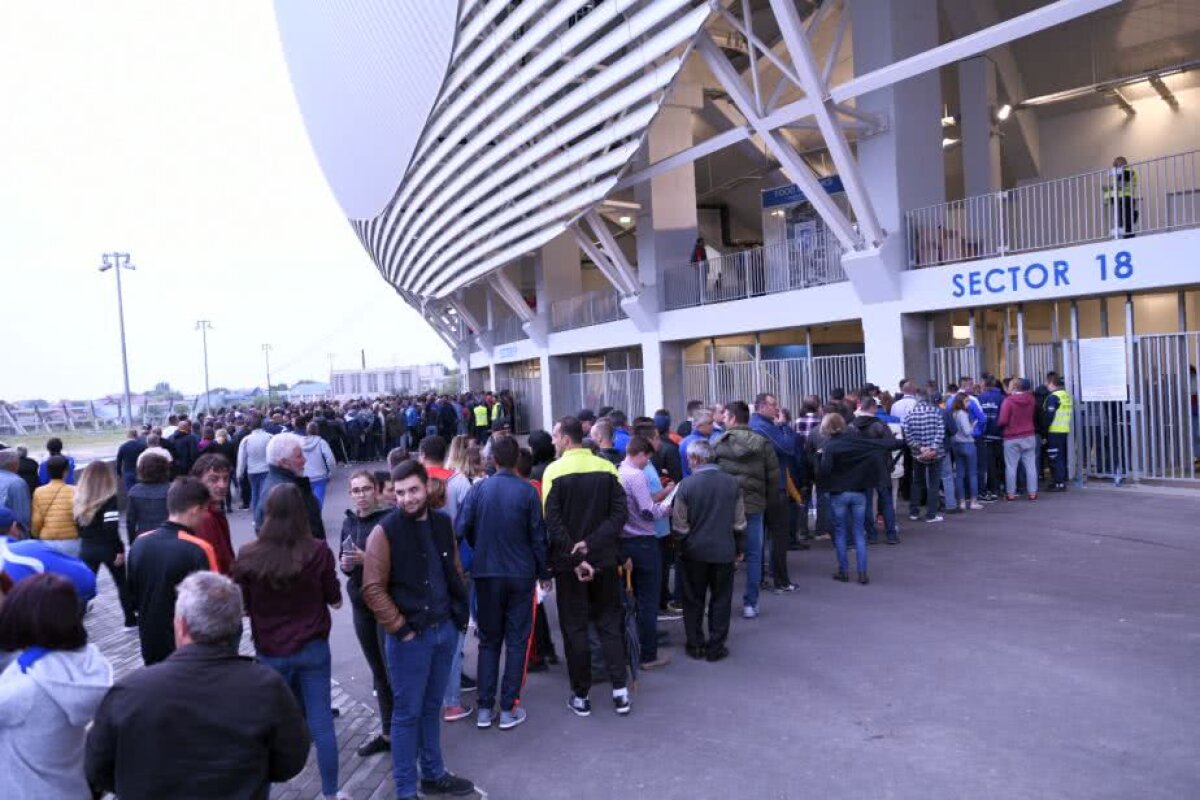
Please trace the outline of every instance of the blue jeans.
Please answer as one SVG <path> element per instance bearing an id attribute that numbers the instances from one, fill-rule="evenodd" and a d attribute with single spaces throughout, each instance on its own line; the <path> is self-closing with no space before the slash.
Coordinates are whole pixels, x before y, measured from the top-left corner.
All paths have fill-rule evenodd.
<path id="1" fill-rule="evenodd" d="M 977 449 L 975 442 L 956 442 L 952 443 L 955 459 L 956 484 L 959 498 L 964 501 L 976 500 L 979 494 Z"/>
<path id="2" fill-rule="evenodd" d="M 744 606 L 757 607 L 762 577 L 762 559 L 764 540 L 764 512 L 746 514 L 746 544 L 745 561 L 747 568 L 747 574 L 743 600 Z"/>
<path id="3" fill-rule="evenodd" d="M 250 508 L 252 516 L 257 517 L 257 512 L 259 500 L 262 492 L 262 488 L 268 473 L 265 472 L 261 473 L 250 473 L 249 477 L 251 489 Z"/>
<path id="4" fill-rule="evenodd" d="M 891 482 L 889 478 L 886 484 L 874 489 L 869 490 L 864 494 L 867 502 L 866 508 L 871 509 L 872 495 L 878 498 L 877 506 L 878 512 L 884 519 L 886 536 L 888 541 L 899 541 L 899 534 L 896 519 L 896 511 L 892 491 Z M 869 526 L 868 540 L 875 542 L 878 538 L 872 520 Z"/>
<path id="5" fill-rule="evenodd" d="M 277 657 L 260 655 L 258 660 L 279 672 L 291 689 L 304 712 L 316 749 L 323 794 L 335 795 L 338 788 L 338 751 L 331 708 L 331 658 L 328 639 L 318 638 L 310 641 L 294 654 Z"/>
<path id="6" fill-rule="evenodd" d="M 622 537 L 619 542 L 621 558 L 632 560 L 632 583 L 638 606 L 637 614 L 640 645 L 640 661 L 644 663 L 657 660 L 657 618 L 658 602 L 661 586 L 661 555 L 658 540 L 652 536 Z"/>
<path id="7" fill-rule="evenodd" d="M 319 480 L 311 480 L 310 483 L 313 494 L 317 500 L 319 508 L 323 510 L 324 503 L 328 479 L 321 479 Z"/>
<path id="8" fill-rule="evenodd" d="M 941 460 L 940 474 L 942 486 L 942 490 L 945 508 L 952 509 L 957 507 L 957 502 L 955 490 L 955 469 L 951 459 L 951 456 L 948 452 Z"/>
<path id="9" fill-rule="evenodd" d="M 393 771 L 397 797 L 408 797 L 417 793 L 417 760 L 419 755 L 421 776 L 428 780 L 437 780 L 445 774 L 440 741 L 442 700 L 459 634 L 451 622 L 445 621 L 424 630 L 406 643 L 395 635 L 388 635 L 385 642 L 386 658 L 393 691 L 394 706 L 391 726 Z"/>
<path id="10" fill-rule="evenodd" d="M 459 633 L 447 676 L 447 681 L 443 699 L 443 708 L 453 708 L 461 705 L 461 693 L 462 671 L 465 641 L 465 633 Z"/>
<path id="11" fill-rule="evenodd" d="M 867 574 L 868 558 L 864 525 L 866 505 L 866 498 L 863 492 L 846 491 L 830 495 L 834 526 L 834 541 L 838 563 L 839 571 L 844 573 L 848 571 L 847 539 L 848 533 L 854 536 L 856 551 L 856 566 L 860 576 Z M 847 530 L 847 523 L 852 530 Z"/>

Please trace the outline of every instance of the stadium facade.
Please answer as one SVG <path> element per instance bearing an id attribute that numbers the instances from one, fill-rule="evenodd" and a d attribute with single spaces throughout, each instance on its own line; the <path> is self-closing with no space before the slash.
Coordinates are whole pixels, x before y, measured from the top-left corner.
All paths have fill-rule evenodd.
<path id="1" fill-rule="evenodd" d="M 1200 0 L 1056 0 L 450 0 L 315 4 L 276 2 L 281 39 L 305 123 L 327 179 L 381 276 L 445 338 L 471 386 L 513 389 L 523 427 L 545 427 L 552 418 L 585 406 L 615 405 L 634 415 L 666 407 L 678 416 L 688 399 L 720 401 L 771 390 L 792 408 L 802 395 L 871 380 L 891 389 L 903 376 L 945 384 L 983 371 L 1038 379 L 1053 368 L 1078 398 L 1073 452 L 1077 474 L 1194 480 L 1197 439 L 1195 369 L 1200 359 L 1200 70 Z"/>

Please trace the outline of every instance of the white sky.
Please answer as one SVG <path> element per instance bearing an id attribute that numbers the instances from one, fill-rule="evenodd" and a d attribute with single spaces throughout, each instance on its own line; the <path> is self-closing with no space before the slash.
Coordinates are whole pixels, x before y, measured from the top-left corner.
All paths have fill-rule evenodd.
<path id="1" fill-rule="evenodd" d="M 163 379 L 189 394 L 203 391 L 201 338 L 194 321 L 210 318 L 209 351 L 211 386 L 241 387 L 265 384 L 262 343 L 271 342 L 272 381 L 328 380 L 330 352 L 337 367 L 355 367 L 365 347 L 368 366 L 450 360 L 449 352 L 434 332 L 380 278 L 332 196 L 309 144 L 291 88 L 269 0 L 122 0 L 58 2 L 3 0 L 0 4 L 0 264 L 3 335 L 0 341 L 0 399 L 82 399 L 122 391 L 115 283 L 112 272 L 97 273 L 101 252 L 130 251 L 138 271 L 123 273 L 131 387 L 136 393 Z"/>

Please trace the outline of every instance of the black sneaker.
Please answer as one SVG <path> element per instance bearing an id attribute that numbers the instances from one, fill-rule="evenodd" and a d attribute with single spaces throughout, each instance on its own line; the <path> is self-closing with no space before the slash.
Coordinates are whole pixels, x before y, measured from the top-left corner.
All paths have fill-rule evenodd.
<path id="1" fill-rule="evenodd" d="M 447 772 L 435 780 L 421 780 L 420 784 L 422 793 L 426 795 L 446 795 L 463 797 L 475 794 L 475 785 L 470 781 Z"/>
<path id="2" fill-rule="evenodd" d="M 915 513 L 909 513 L 909 520 L 915 522 L 920 520 L 920 516 L 919 512 Z"/>
<path id="3" fill-rule="evenodd" d="M 619 695 L 614 694 L 613 698 L 614 710 L 619 715 L 627 715 L 631 712 L 632 706 L 627 689 L 623 694 Z"/>
<path id="4" fill-rule="evenodd" d="M 460 681 L 460 690 L 463 692 L 469 692 L 476 691 L 477 687 L 477 683 L 475 679 L 463 674 Z"/>
<path id="5" fill-rule="evenodd" d="M 590 699 L 572 695 L 568 701 L 568 706 L 572 712 L 581 717 L 585 717 L 590 716 L 591 710 Z"/>
<path id="6" fill-rule="evenodd" d="M 380 734 L 374 737 L 357 749 L 357 755 L 361 757 L 368 757 L 385 752 L 390 751 L 390 741 Z"/>

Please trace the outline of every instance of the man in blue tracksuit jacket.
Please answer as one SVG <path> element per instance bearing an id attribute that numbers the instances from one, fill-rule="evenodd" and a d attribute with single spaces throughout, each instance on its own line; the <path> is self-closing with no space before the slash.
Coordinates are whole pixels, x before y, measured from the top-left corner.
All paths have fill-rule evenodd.
<path id="1" fill-rule="evenodd" d="M 985 417 L 982 435 L 978 440 L 980 477 L 981 499 L 988 500 L 998 499 L 1000 490 L 1000 481 L 1004 471 L 1002 460 L 1003 431 L 998 424 L 1000 408 L 1005 396 L 996 379 L 990 377 L 984 380 L 984 390 L 978 398 L 980 407 Z"/>
<path id="2" fill-rule="evenodd" d="M 803 485 L 800 463 L 798 459 L 795 434 L 789 427 L 775 423 L 779 412 L 778 400 L 774 395 L 763 393 L 756 397 L 754 410 L 749 423 L 749 429 L 765 437 L 773 444 L 779 463 L 780 484 L 774 493 L 768 491 L 764 525 L 771 542 L 770 569 L 774 582 L 774 590 L 778 592 L 792 592 L 798 587 L 790 581 L 787 560 L 791 519 L 787 482 L 789 474 L 797 487 Z"/>

